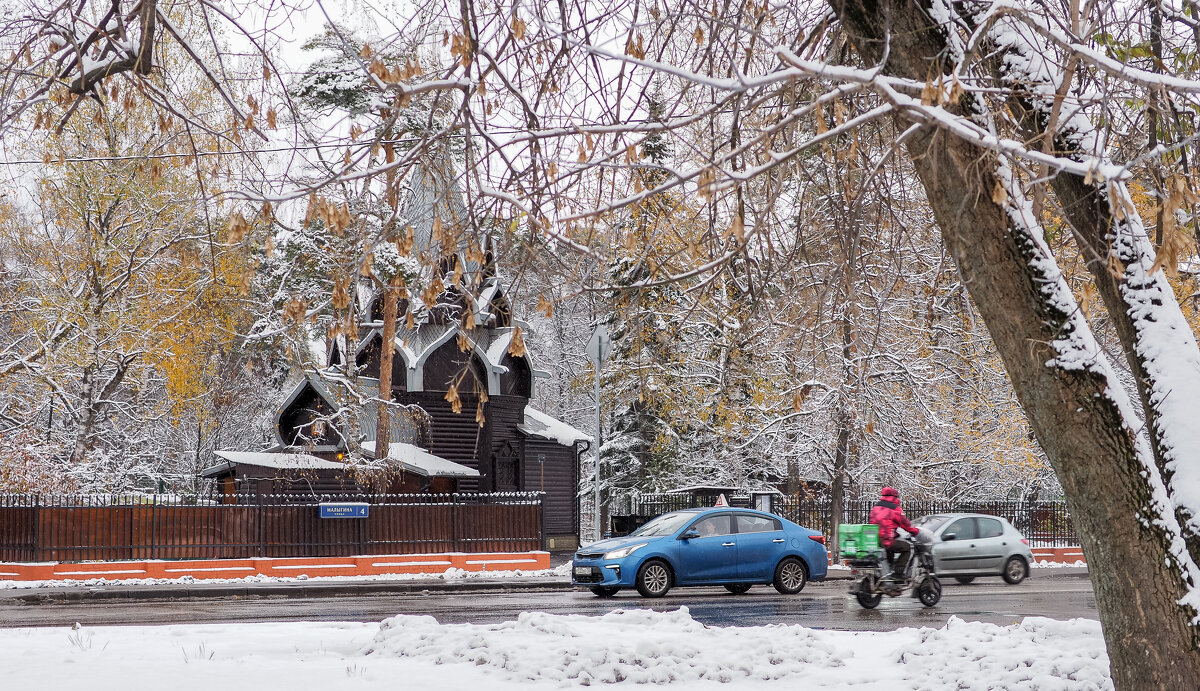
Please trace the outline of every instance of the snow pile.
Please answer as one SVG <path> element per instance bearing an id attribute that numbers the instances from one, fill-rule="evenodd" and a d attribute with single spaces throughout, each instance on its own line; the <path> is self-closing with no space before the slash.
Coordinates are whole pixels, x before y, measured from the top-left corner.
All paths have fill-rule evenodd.
<path id="1" fill-rule="evenodd" d="M 708 682 L 737 683 L 739 688 L 758 682 L 790 681 L 811 688 L 841 688 L 848 686 L 948 689 L 1111 689 L 1106 654 L 1098 622 L 1086 620 L 1059 621 L 1034 617 L 1007 627 L 952 618 L 943 629 L 905 629 L 881 634 L 814 630 L 800 626 L 708 627 L 692 619 L 686 607 L 676 611 L 620 610 L 598 617 L 525 612 L 516 621 L 493 625 L 443 625 L 427 616 L 398 616 L 382 622 L 378 635 L 363 651 L 368 660 L 388 657 L 474 669 L 513 682 L 550 682 L 556 687 L 608 683 L 677 685 L 688 688 Z"/>
<path id="2" fill-rule="evenodd" d="M 943 629 L 902 629 L 883 633 L 816 630 L 799 626 L 705 627 L 683 610 L 665 613 L 637 610 L 613 612 L 601 617 L 534 613 L 500 624 L 439 624 L 430 617 L 398 616 L 376 624 L 317 622 L 0 629 L 0 665 L 6 688 L 74 689 L 85 679 L 89 691 L 125 691 L 169 680 L 172 691 L 210 691 L 214 688 L 251 688 L 325 691 L 389 689 L 442 689 L 450 691 L 557 689 L 604 684 L 645 684 L 687 690 L 726 688 L 754 691 L 788 688 L 885 691 L 975 689 L 1099 691 L 1112 689 L 1099 624 L 1089 620 L 1057 621 L 1033 617 L 1008 627 L 951 619 Z"/>
<path id="3" fill-rule="evenodd" d="M 797 626 L 771 626 L 747 628 L 707 627 L 691 618 L 686 607 L 666 614 L 648 610 L 618 610 L 597 618 L 578 615 L 554 615 L 541 612 L 522 613 L 516 621 L 490 626 L 466 625 L 443 626 L 428 616 L 399 616 L 383 621 L 379 635 L 365 652 L 431 660 L 436 664 L 462 663 L 502 670 L 515 678 L 580 684 L 629 682 L 661 684 L 707 680 L 725 683 L 747 679 L 774 680 L 802 676 L 813 666 L 830 668 L 844 665 L 836 648 L 809 629 Z M 602 643 L 585 647 L 586 642 Z"/>
<path id="4" fill-rule="evenodd" d="M 17 589 L 63 587 L 73 587 L 214 584 L 289 583 L 304 581 L 318 583 L 398 581 L 444 580 L 454 582 L 473 579 L 534 578 L 545 578 L 569 580 L 570 562 L 550 569 L 536 570 L 523 570 L 469 571 L 452 567 L 438 573 L 361 575 L 357 576 L 311 576 L 304 574 L 288 577 L 278 577 L 259 574 L 238 578 L 213 578 L 197 579 L 190 575 L 170 579 L 160 578 L 107 579 L 103 578 L 20 581 L 0 580 L 0 589 Z"/>
<path id="5" fill-rule="evenodd" d="M 898 660 L 905 668 L 906 676 L 911 679 L 960 679 L 956 689 L 1074 689 L 1112 688 L 1108 673 L 1108 658 L 1103 646 L 1100 625 L 1097 621 L 1077 619 L 1065 622 L 1042 618 L 1028 618 L 1018 625 L 1003 627 L 987 623 L 967 622 L 952 616 L 944 628 L 922 630 L 921 640 L 900 648 Z M 965 661 L 973 661 L 970 678 L 963 679 Z"/>

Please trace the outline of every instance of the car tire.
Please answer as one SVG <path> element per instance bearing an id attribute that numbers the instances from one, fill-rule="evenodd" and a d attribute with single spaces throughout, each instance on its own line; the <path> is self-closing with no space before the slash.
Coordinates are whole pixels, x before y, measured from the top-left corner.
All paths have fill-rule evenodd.
<path id="1" fill-rule="evenodd" d="M 724 587 L 731 593 L 735 595 L 739 595 L 744 594 L 750 590 L 752 584 L 726 584 Z"/>
<path id="2" fill-rule="evenodd" d="M 939 602 L 942 595 L 942 586 L 940 580 L 935 576 L 930 575 L 917 587 L 917 593 L 918 598 L 925 607 L 930 607 L 934 606 Z"/>
<path id="3" fill-rule="evenodd" d="M 1029 568 L 1027 562 L 1021 557 L 1015 556 L 1009 558 L 1005 563 L 1002 576 L 1006 583 L 1013 585 L 1021 583 L 1029 574 Z"/>
<path id="4" fill-rule="evenodd" d="M 673 578 L 670 567 L 660 559 L 653 559 L 644 563 L 637 572 L 636 583 L 637 590 L 643 597 L 652 598 L 663 597 L 671 587 Z"/>
<path id="5" fill-rule="evenodd" d="M 779 593 L 789 595 L 799 593 L 806 585 L 808 576 L 806 567 L 802 561 L 795 557 L 787 557 L 780 561 L 775 570 L 772 584 Z"/>
<path id="6" fill-rule="evenodd" d="M 618 593 L 619 589 L 620 588 L 607 586 L 592 586 L 590 589 L 593 594 L 601 598 L 610 598 L 614 596 Z"/>
<path id="7" fill-rule="evenodd" d="M 963 585 L 967 585 L 971 583 L 975 580 L 975 576 L 956 576 L 955 579 L 958 583 Z"/>

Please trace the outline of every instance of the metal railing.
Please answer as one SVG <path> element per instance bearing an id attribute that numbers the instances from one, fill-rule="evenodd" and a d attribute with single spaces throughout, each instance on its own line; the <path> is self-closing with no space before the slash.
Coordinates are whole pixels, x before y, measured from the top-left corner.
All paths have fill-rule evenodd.
<path id="1" fill-rule="evenodd" d="M 295 495 L 234 495 L 200 499 L 149 495 L 83 496 L 0 495 L 0 561 L 60 561 L 342 556 L 408 553 L 519 551 L 543 549 L 543 509 L 541 493 L 362 495 L 316 496 L 300 502 Z M 367 516 L 351 518 L 321 518 L 319 507 L 322 502 L 367 502 Z"/>
<path id="2" fill-rule="evenodd" d="M 985 502 L 905 501 L 902 505 L 906 515 L 911 519 L 927 515 L 945 513 L 979 513 L 1006 518 L 1034 547 L 1078 546 L 1079 541 L 1065 504 L 1061 501 L 995 501 Z M 675 494 L 629 495 L 614 503 L 612 510 L 613 534 L 624 534 L 656 515 L 679 509 L 713 505 L 713 497 Z M 832 507 L 828 500 L 799 498 L 791 495 L 769 495 L 770 511 L 806 527 L 822 532 L 832 540 Z M 867 523 L 870 510 L 877 500 L 850 500 L 845 503 L 840 523 Z M 730 496 L 726 498 L 733 506 L 750 506 L 750 497 Z"/>

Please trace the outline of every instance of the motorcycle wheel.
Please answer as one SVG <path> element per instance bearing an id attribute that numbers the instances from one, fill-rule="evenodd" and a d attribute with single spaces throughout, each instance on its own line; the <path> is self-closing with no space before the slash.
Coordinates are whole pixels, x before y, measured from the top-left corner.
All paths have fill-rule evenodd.
<path id="1" fill-rule="evenodd" d="M 867 609 L 873 609 L 880 604 L 882 597 L 882 593 L 872 593 L 871 588 L 871 579 L 865 577 L 860 583 L 858 589 L 855 593 L 856 598 L 860 605 Z"/>
<path id="2" fill-rule="evenodd" d="M 918 598 L 924 606 L 929 607 L 935 606 L 940 600 L 942 593 L 942 586 L 940 580 L 935 576 L 929 576 L 918 586 L 917 591 Z"/>

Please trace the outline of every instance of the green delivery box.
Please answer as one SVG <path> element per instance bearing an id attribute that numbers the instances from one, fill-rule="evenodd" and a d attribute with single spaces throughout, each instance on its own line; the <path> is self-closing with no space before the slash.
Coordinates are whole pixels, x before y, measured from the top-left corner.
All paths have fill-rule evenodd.
<path id="1" fill-rule="evenodd" d="M 844 558 L 865 558 L 873 555 L 880 550 L 878 531 L 879 527 L 874 524 L 841 524 L 838 528 L 838 542 L 840 555 Z"/>

